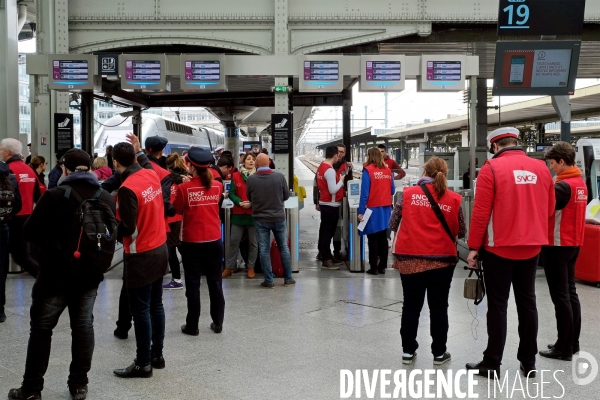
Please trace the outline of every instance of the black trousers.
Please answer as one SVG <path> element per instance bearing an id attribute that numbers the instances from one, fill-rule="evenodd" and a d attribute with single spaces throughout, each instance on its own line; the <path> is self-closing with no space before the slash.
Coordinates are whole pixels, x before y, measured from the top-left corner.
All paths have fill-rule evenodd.
<path id="1" fill-rule="evenodd" d="M 16 216 L 11 219 L 9 223 L 9 228 L 10 232 L 9 237 L 9 245 L 10 253 L 12 253 L 14 261 L 32 276 L 36 277 L 39 269 L 39 263 L 32 258 L 28 248 L 28 244 L 23 237 L 23 226 L 30 215 L 23 215 L 21 216 Z"/>
<path id="2" fill-rule="evenodd" d="M 536 304 L 535 287 L 536 270 L 539 256 L 524 260 L 512 260 L 500 257 L 492 253 L 482 250 L 480 255 L 482 259 L 484 272 L 484 281 L 488 305 L 487 320 L 488 343 L 484 355 L 484 363 L 491 367 L 500 368 L 507 335 L 507 311 L 510 289 L 512 284 L 518 315 L 518 331 L 520 339 L 517 356 L 526 369 L 535 366 L 535 358 L 537 351 L 538 316 Z"/>
<path id="3" fill-rule="evenodd" d="M 123 281 L 121 290 L 119 298 L 119 304 L 118 319 L 116 323 L 118 329 L 123 332 L 127 332 L 131 329 L 132 325 L 132 315 L 130 309 L 130 304 L 127 289 L 125 283 L 125 269 L 123 266 Z"/>
<path id="4" fill-rule="evenodd" d="M 555 344 L 555 348 L 563 353 L 571 355 L 574 348 L 579 348 L 579 338 L 581 330 L 581 308 L 575 285 L 575 266 L 577 258 L 579 254 L 580 248 L 575 246 L 544 246 L 542 250 L 543 256 L 543 264 L 547 280 L 552 301 L 555 307 L 555 313 L 557 324 L 558 338 Z"/>
<path id="5" fill-rule="evenodd" d="M 168 252 L 169 250 L 169 256 L 168 261 L 169 265 L 172 275 L 172 279 L 181 279 L 181 271 L 180 262 L 177 255 L 177 249 L 178 245 L 173 247 L 169 247 Z"/>
<path id="6" fill-rule="evenodd" d="M 333 256 L 331 252 L 331 246 L 332 238 L 334 237 L 339 218 L 339 207 L 335 207 L 324 205 L 320 205 L 321 215 L 321 219 L 319 231 L 319 237 L 318 248 L 323 261 L 328 260 L 332 260 Z"/>
<path id="7" fill-rule="evenodd" d="M 375 269 L 381 271 L 387 268 L 387 261 L 389 252 L 387 238 L 387 229 L 371 234 L 367 234 L 368 241 L 369 255 L 369 264 L 371 269 Z"/>
<path id="8" fill-rule="evenodd" d="M 403 290 L 403 303 L 400 334 L 402 339 L 403 353 L 413 354 L 419 346 L 416 340 L 420 315 L 426 295 L 430 313 L 430 332 L 432 339 L 431 351 L 434 356 L 442 356 L 446 351 L 447 334 L 449 329 L 448 316 L 448 297 L 454 271 L 455 265 L 413 274 L 401 274 L 401 278 Z M 384 229 L 383 234 L 387 244 L 386 232 Z"/>
<path id="9" fill-rule="evenodd" d="M 223 244 L 220 239 L 212 242 L 196 243 L 182 242 L 180 250 L 184 267 L 185 285 L 185 292 L 187 300 L 188 311 L 186 321 L 188 328 L 197 330 L 199 322 L 201 308 L 200 297 L 200 290 L 201 274 L 205 275 L 209 292 L 211 318 L 216 325 L 223 325 L 224 316 L 225 302 L 222 287 Z"/>

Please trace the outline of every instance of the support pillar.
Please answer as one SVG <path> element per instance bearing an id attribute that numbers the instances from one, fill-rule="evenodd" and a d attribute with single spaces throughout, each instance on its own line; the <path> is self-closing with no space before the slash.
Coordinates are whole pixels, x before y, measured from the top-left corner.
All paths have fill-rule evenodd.
<path id="1" fill-rule="evenodd" d="M 570 143 L 571 129 L 571 107 L 570 98 L 567 94 L 562 96 L 552 96 L 552 104 L 554 108 L 560 117 L 561 121 L 561 131 L 560 135 L 561 141 L 566 141 L 564 142 Z"/>
<path id="2" fill-rule="evenodd" d="M 478 91 L 477 90 L 478 81 L 476 77 L 471 77 L 470 80 L 470 131 L 470 168 L 472 180 L 475 179 L 476 173 L 476 147 L 479 141 L 478 135 L 477 114 Z M 486 100 L 487 98 L 487 90 L 486 92 Z M 483 146 L 487 146 L 486 142 Z M 473 188 L 473 185 L 470 186 Z M 485 140 L 487 141 L 487 137 Z"/>
<path id="3" fill-rule="evenodd" d="M 0 105 L 0 139 L 9 138 L 19 139 L 19 132 L 18 71 L 18 9 L 16 1 L 0 1 L 0 61 Z M 26 150 L 26 141 L 22 147 Z"/>
<path id="4" fill-rule="evenodd" d="M 342 115 L 343 129 L 343 140 L 342 142 L 346 148 L 346 161 L 351 162 L 353 161 L 352 157 L 351 144 L 351 120 L 352 94 L 352 90 L 351 89 L 347 90 L 344 90 L 343 95 L 344 96 L 343 103 Z"/>
<path id="5" fill-rule="evenodd" d="M 94 110 L 93 93 L 90 92 L 86 92 L 81 94 L 81 143 L 81 148 L 93 157 L 94 147 Z"/>
<path id="6" fill-rule="evenodd" d="M 483 78 L 476 78 L 476 113 L 473 113 L 476 115 L 477 137 L 477 146 L 481 146 L 483 147 L 487 146 L 487 141 L 488 125 L 487 114 L 488 110 L 487 105 L 487 79 Z M 473 96 L 473 91 L 471 95 Z"/>
<path id="7" fill-rule="evenodd" d="M 469 145 L 469 134 L 468 130 L 462 130 L 461 133 L 461 147 L 468 147 Z"/>

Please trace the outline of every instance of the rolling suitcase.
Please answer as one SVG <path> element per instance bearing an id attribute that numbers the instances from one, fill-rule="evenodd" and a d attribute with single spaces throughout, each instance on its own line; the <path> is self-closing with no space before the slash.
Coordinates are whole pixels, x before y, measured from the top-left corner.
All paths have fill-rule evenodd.
<path id="1" fill-rule="evenodd" d="M 595 283 L 597 287 L 600 287 L 600 225 L 586 224 L 585 226 L 584 241 L 583 246 L 581 246 L 580 251 L 575 268 L 575 278 L 585 281 Z"/>

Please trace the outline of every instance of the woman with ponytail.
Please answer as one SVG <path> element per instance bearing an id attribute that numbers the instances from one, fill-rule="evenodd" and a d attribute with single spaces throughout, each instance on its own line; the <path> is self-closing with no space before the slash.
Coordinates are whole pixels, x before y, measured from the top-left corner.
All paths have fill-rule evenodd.
<path id="1" fill-rule="evenodd" d="M 458 260 L 456 246 L 456 237 L 464 237 L 466 230 L 461 204 L 462 196 L 447 188 L 446 176 L 449 171 L 446 162 L 439 158 L 433 157 L 423 166 L 424 172 L 416 187 L 406 187 L 394 208 L 389 226 L 396 234 L 393 254 L 397 257 L 392 267 L 399 270 L 402 282 L 404 298 L 400 331 L 403 349 L 403 363 L 409 365 L 415 360 L 418 344 L 416 340 L 420 314 L 426 295 L 430 313 L 433 362 L 437 366 L 449 361 L 451 357 L 446 348 L 448 326 L 448 297 L 454 269 Z M 436 205 L 441 211 L 445 224 L 438 217 L 435 210 Z M 429 197 L 437 204 L 430 204 Z"/>
<path id="2" fill-rule="evenodd" d="M 368 150 L 361 180 L 361 193 L 358 211 L 358 218 L 361 222 L 366 209 L 371 210 L 371 214 L 365 227 L 360 234 L 367 235 L 368 243 L 370 269 L 366 272 L 373 275 L 384 274 L 387 266 L 388 252 L 387 229 L 392 207 L 392 199 L 395 189 L 391 170 L 387 167 L 382 154 L 378 148 L 372 148 Z"/>
<path id="3" fill-rule="evenodd" d="M 210 300 L 210 312 L 212 320 L 210 327 L 216 334 L 221 332 L 223 323 L 225 302 L 223 294 L 221 272 L 223 253 L 223 245 L 221 239 L 221 223 L 219 217 L 220 206 L 222 202 L 223 187 L 221 183 L 215 180 L 209 168 L 213 158 L 210 152 L 193 146 L 186 156 L 192 178 L 189 182 L 183 182 L 178 187 L 174 203 L 177 213 L 182 215 L 181 245 L 180 249 L 184 268 L 185 284 L 188 312 L 185 325 L 181 327 L 183 333 L 195 336 L 199 335 L 200 301 L 200 285 L 201 273 L 206 276 Z"/>

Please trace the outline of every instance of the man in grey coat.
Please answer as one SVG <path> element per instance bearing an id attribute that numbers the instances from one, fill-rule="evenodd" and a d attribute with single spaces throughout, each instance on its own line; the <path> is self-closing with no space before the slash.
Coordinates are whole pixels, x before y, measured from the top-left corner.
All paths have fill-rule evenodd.
<path id="1" fill-rule="evenodd" d="M 284 286 L 293 286 L 296 280 L 292 279 L 291 258 L 287 237 L 287 230 L 284 203 L 289 197 L 289 189 L 284 175 L 269 168 L 270 161 L 268 156 L 260 153 L 256 159 L 257 172 L 247 179 L 247 196 L 251 204 L 259 247 L 259 254 L 265 281 L 260 286 L 267 288 L 274 288 L 274 276 L 272 269 L 270 255 L 270 232 L 272 231 L 281 254 L 281 259 L 284 270 Z"/>

